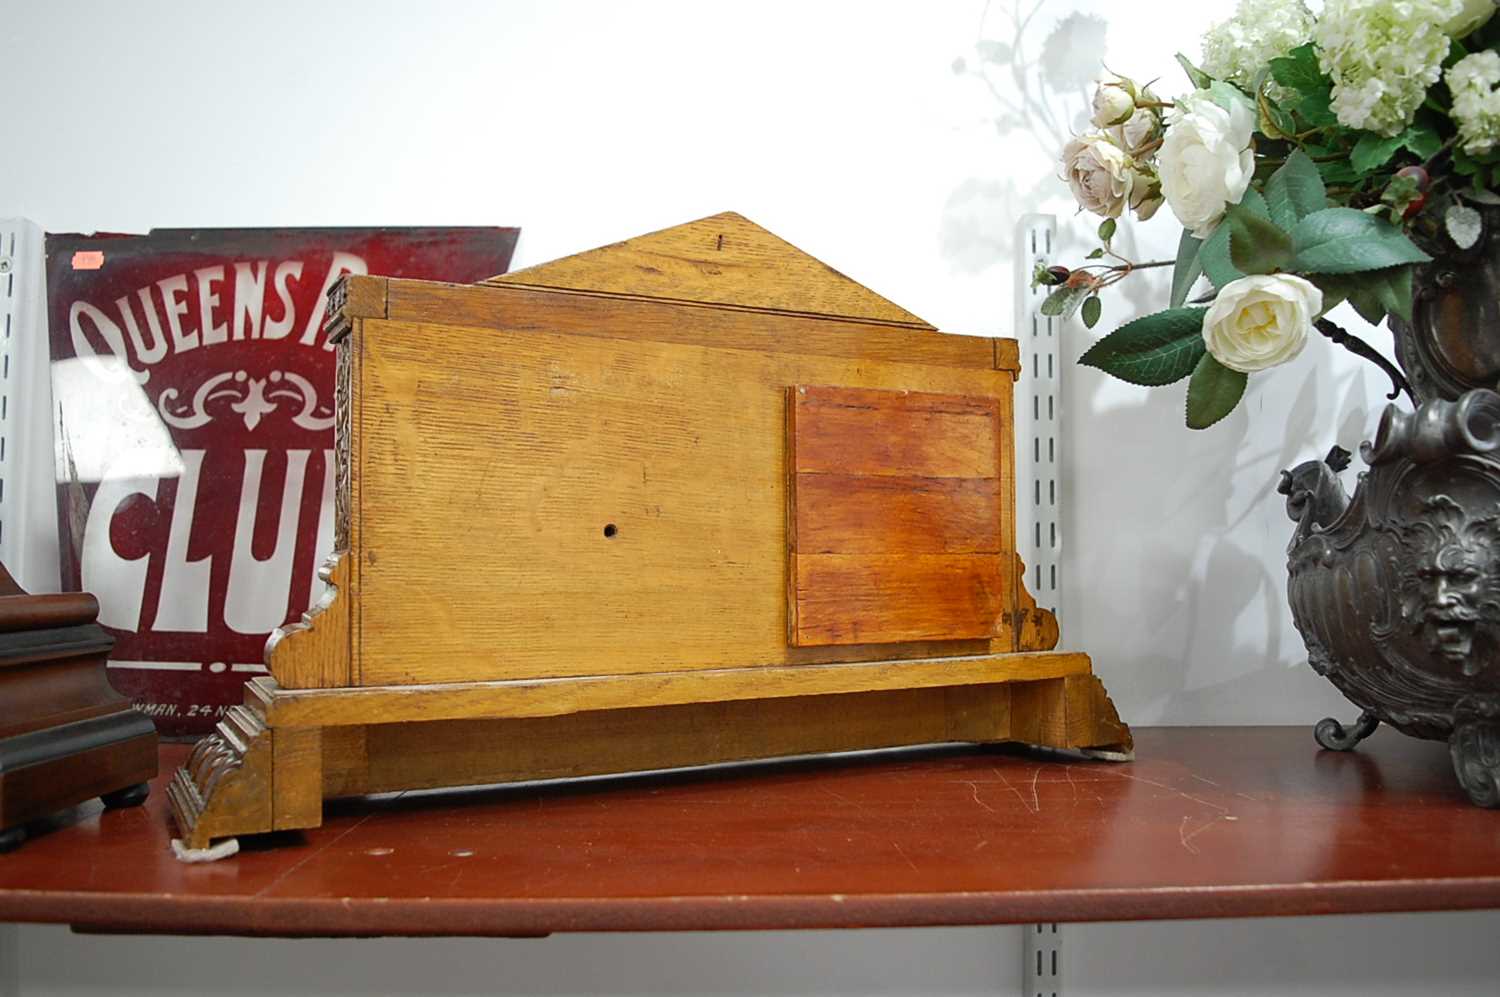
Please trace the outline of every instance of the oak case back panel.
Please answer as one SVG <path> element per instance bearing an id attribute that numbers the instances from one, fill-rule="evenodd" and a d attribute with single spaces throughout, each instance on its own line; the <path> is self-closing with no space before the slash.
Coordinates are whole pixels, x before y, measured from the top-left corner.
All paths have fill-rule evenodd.
<path id="1" fill-rule="evenodd" d="M 609 325 L 578 334 L 556 328 L 557 309 L 534 306 L 531 295 L 496 288 L 489 327 L 364 320 L 350 338 L 357 356 L 356 511 L 360 564 L 353 678 L 365 686 L 664 671 L 986 652 L 989 640 L 924 640 L 893 644 L 795 648 L 788 645 L 786 390 L 797 383 L 828 384 L 993 397 L 1009 419 L 1010 371 L 860 358 L 859 341 L 882 333 L 859 324 L 752 312 L 733 313 L 731 328 L 684 343 L 704 308 L 614 301 Z M 796 331 L 813 327 L 822 346 L 847 339 L 849 357 L 737 348 L 735 326 L 759 342 L 770 336 L 796 347 Z M 674 342 L 645 338 L 631 324 L 632 310 L 675 310 Z M 982 459 L 1011 466 L 1007 452 Z"/>
<path id="2" fill-rule="evenodd" d="M 800 385 L 788 393 L 789 445 L 791 454 L 789 640 L 801 647 L 938 638 L 997 638 L 1015 598 L 1014 558 L 1002 530 L 1010 511 L 1002 497 L 1001 469 L 1011 458 L 1001 450 L 1010 434 L 995 397 Z"/>

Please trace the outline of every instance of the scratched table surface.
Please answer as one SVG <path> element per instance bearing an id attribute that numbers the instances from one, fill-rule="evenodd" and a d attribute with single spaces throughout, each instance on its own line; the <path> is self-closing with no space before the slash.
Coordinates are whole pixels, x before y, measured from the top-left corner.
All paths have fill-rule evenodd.
<path id="1" fill-rule="evenodd" d="M 0 920 L 72 923 L 82 930 L 283 935 L 532 935 L 563 931 L 815 928 L 1290 915 L 1500 907 L 1500 813 L 1474 809 L 1456 788 L 1444 745 L 1411 740 L 1384 729 L 1351 754 L 1319 751 L 1306 727 L 1141 729 L 1132 765 L 1070 761 L 1024 749 L 944 748 L 585 781 L 331 802 L 320 830 L 248 841 L 238 857 L 207 865 L 182 865 L 169 852 L 170 825 L 160 779 L 144 808 L 101 813 L 97 802 L 69 812 L 0 863 Z M 185 757 L 184 747 L 163 748 L 163 776 Z"/>

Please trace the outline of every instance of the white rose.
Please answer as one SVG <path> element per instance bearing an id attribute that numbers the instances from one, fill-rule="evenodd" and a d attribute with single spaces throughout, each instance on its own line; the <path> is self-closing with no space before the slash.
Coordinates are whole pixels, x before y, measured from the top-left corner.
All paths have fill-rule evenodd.
<path id="1" fill-rule="evenodd" d="M 1496 0 L 1462 0 L 1462 10 L 1443 24 L 1442 31 L 1450 37 L 1461 38 L 1487 23 L 1496 11 Z"/>
<path id="2" fill-rule="evenodd" d="M 1207 239 L 1223 216 L 1227 206 L 1238 203 L 1250 183 L 1254 169 L 1254 155 L 1249 148 L 1255 117 L 1248 104 L 1236 100 L 1228 112 L 1213 102 L 1206 92 L 1195 92 L 1178 99 L 1168 118 L 1166 132 L 1159 154 L 1159 171 L 1163 195 L 1174 214 L 1195 238 Z"/>
<path id="3" fill-rule="evenodd" d="M 1117 218 L 1130 201 L 1134 175 L 1127 155 L 1104 134 L 1094 133 L 1073 139 L 1065 146 L 1063 154 L 1064 176 L 1079 206 L 1103 217 Z"/>
<path id="4" fill-rule="evenodd" d="M 1120 124 L 1129 119 L 1135 108 L 1134 98 L 1121 83 L 1100 83 L 1094 94 L 1092 104 L 1092 121 L 1097 127 L 1104 128 Z"/>
<path id="5" fill-rule="evenodd" d="M 1305 346 L 1311 324 L 1322 308 L 1322 293 L 1316 286 L 1301 277 L 1285 274 L 1247 276 L 1229 283 L 1220 292 L 1204 316 L 1202 332 L 1207 350 L 1225 367 L 1248 374 L 1287 362 L 1296 357 Z"/>
<path id="6" fill-rule="evenodd" d="M 1158 130 L 1158 120 L 1156 114 L 1149 108 L 1139 108 L 1123 123 L 1111 129 L 1111 134 L 1122 148 L 1132 157 L 1141 157 L 1146 148 L 1156 139 Z"/>

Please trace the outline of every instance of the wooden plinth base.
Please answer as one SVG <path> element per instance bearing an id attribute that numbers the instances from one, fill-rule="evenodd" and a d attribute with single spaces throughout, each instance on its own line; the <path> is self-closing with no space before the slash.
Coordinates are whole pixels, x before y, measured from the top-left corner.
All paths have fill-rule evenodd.
<path id="1" fill-rule="evenodd" d="M 1021 653 L 923 661 L 410 687 L 288 691 L 263 678 L 248 687 L 246 705 L 234 708 L 177 772 L 167 794 L 180 832 L 188 847 L 205 848 L 216 838 L 320 826 L 324 799 L 373 793 L 618 773 L 797 755 L 950 742 L 1015 742 L 1069 749 L 1096 749 L 1129 756 L 1132 738 L 1082 654 Z M 778 683 L 779 672 L 798 672 L 798 683 Z"/>

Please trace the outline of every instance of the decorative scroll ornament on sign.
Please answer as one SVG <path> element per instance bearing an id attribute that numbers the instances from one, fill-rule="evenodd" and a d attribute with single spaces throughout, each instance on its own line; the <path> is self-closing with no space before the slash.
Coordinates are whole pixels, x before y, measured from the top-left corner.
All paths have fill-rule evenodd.
<path id="1" fill-rule="evenodd" d="M 283 402 L 289 402 L 298 407 L 291 417 L 293 424 L 306 430 L 323 431 L 333 427 L 334 416 L 331 408 L 319 411 L 319 392 L 307 378 L 290 371 L 274 370 L 265 378 L 252 377 L 242 369 L 218 374 L 203 382 L 195 391 L 190 401 L 179 401 L 178 389 L 170 387 L 162 392 L 157 407 L 161 418 L 175 429 L 190 430 L 200 428 L 226 413 L 234 413 L 242 418 L 247 430 L 255 430 L 265 416 L 280 410 Z M 227 401 L 227 405 L 214 404 Z"/>

